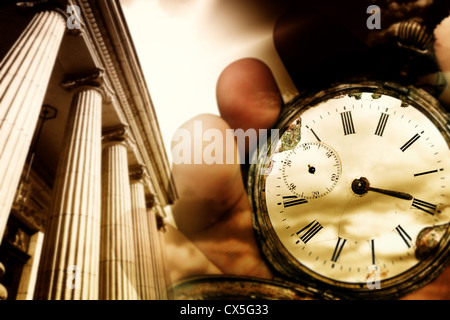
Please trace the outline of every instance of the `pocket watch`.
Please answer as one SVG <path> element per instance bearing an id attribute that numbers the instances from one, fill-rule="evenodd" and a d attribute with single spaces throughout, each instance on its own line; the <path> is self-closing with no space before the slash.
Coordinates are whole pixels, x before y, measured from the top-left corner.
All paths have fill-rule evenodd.
<path id="1" fill-rule="evenodd" d="M 405 87 L 389 82 L 359 81 L 336 85 L 307 96 L 298 97 L 286 106 L 272 133 L 276 133 L 260 149 L 248 173 L 248 193 L 254 216 L 254 226 L 261 251 L 276 275 L 273 281 L 246 277 L 224 276 L 203 276 L 184 280 L 174 286 L 175 297 L 181 299 L 232 299 L 236 298 L 273 299 L 387 299 L 398 298 L 431 282 L 446 266 L 450 257 L 450 202 L 449 198 L 450 178 L 450 116 L 434 97 L 422 90 L 411 86 Z"/>
<path id="2" fill-rule="evenodd" d="M 253 207 L 255 228 L 261 248 L 270 265 L 281 275 L 292 282 L 315 288 L 331 296 L 347 298 L 391 298 L 398 297 L 431 281 L 445 266 L 449 257 L 449 240 L 450 204 L 448 190 L 450 186 L 449 115 L 436 99 L 422 90 L 411 86 L 405 87 L 387 82 L 358 81 L 336 85 L 307 96 L 297 98 L 286 107 L 275 127 L 279 134 L 266 141 L 249 172 L 249 197 Z"/>
<path id="3" fill-rule="evenodd" d="M 273 134 L 254 156 L 248 175 L 248 193 L 254 216 L 254 227 L 262 253 L 279 277 L 304 288 L 312 288 L 324 297 L 341 298 L 398 298 L 431 282 L 446 266 L 450 257 L 450 118 L 448 110 L 431 93 L 437 94 L 429 87 L 418 88 L 415 84 L 422 75 L 435 72 L 438 68 L 432 47 L 433 39 L 419 23 L 410 20 L 400 23 L 395 36 L 361 60 L 363 65 L 369 62 L 387 68 L 352 79 L 350 70 L 345 77 L 335 82 L 324 83 L 302 93 L 285 106 L 272 131 Z M 376 58 L 382 53 L 382 63 L 376 64 Z"/>
<path id="4" fill-rule="evenodd" d="M 261 146 L 248 172 L 248 195 L 253 209 L 254 227 L 261 251 L 276 275 L 273 281 L 243 277 L 223 276 L 205 276 L 188 279 L 175 285 L 175 297 L 182 299 L 252 298 L 259 299 L 389 299 L 398 298 L 431 282 L 446 266 L 450 257 L 450 149 L 450 116 L 433 96 L 419 88 L 380 81 L 359 81 L 351 83 L 341 83 L 308 95 L 298 97 L 288 104 L 271 132 L 272 136 Z"/>
<path id="5" fill-rule="evenodd" d="M 261 285 L 256 279 L 204 277 L 178 284 L 175 291 L 181 296 L 225 298 L 234 294 L 217 292 L 225 283 L 241 296 L 257 287 L 258 297 L 274 299 L 278 297 L 341 299 L 387 299 L 398 298 L 431 282 L 446 266 L 450 257 L 450 117 L 448 111 L 432 94 L 397 77 L 388 78 L 391 74 L 387 77 L 367 76 L 343 79 L 302 93 L 285 105 L 266 142 L 262 144 L 254 155 L 247 177 L 248 196 L 253 212 L 255 234 L 264 257 L 275 272 L 275 280 Z M 418 51 L 420 67 L 427 61 L 424 46 L 430 46 L 430 42 L 419 25 L 406 21 L 399 30 L 407 35 L 399 45 L 408 50 L 407 55 L 412 58 Z M 411 62 L 415 59 L 406 59 L 412 73 Z M 418 41 L 424 47 L 417 49 Z"/>

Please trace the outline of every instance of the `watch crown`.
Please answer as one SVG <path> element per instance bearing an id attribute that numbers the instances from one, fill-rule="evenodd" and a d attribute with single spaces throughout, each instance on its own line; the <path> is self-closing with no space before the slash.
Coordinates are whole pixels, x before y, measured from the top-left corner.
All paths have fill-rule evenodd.
<path id="1" fill-rule="evenodd" d="M 398 40 L 399 45 L 422 53 L 426 53 L 432 45 L 434 40 L 433 36 L 428 33 L 425 27 L 420 24 L 419 22 L 410 20 L 401 22 L 397 30 L 397 34 Z"/>

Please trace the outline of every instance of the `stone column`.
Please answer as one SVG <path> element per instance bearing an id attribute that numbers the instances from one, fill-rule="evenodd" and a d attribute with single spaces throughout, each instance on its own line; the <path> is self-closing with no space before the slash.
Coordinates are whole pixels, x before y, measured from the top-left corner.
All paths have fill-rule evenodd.
<path id="1" fill-rule="evenodd" d="M 108 132 L 103 137 L 104 143 L 102 159 L 102 209 L 101 232 L 100 275 L 100 299 L 109 300 L 124 300 L 137 299 L 135 253 L 131 209 L 131 199 L 127 152 L 129 147 L 129 139 L 127 139 L 126 128 Z"/>
<path id="2" fill-rule="evenodd" d="M 23 268 L 18 290 L 16 300 L 33 300 L 36 284 L 42 250 L 44 236 L 44 232 L 38 231 L 33 235 L 31 236 L 29 246 L 28 253 L 31 257 L 26 263 Z"/>
<path id="3" fill-rule="evenodd" d="M 130 169 L 131 189 L 132 211 L 134 235 L 136 250 L 137 281 L 139 298 L 143 300 L 153 300 L 157 297 L 154 279 L 154 267 L 152 264 L 152 251 L 148 226 L 147 212 L 146 205 L 144 184 L 145 170 L 141 165 Z"/>
<path id="4" fill-rule="evenodd" d="M 61 156 L 53 189 L 52 202 L 46 228 L 42 257 L 36 293 L 36 299 L 98 299 L 99 252 L 101 205 L 101 136 L 102 95 L 95 87 L 83 87 L 74 97 L 66 129 Z"/>
<path id="5" fill-rule="evenodd" d="M 62 14 L 56 11 L 43 11 L 35 14 L 31 21 L 22 34 L 0 63 L 0 241 L 1 241 L 22 171 L 36 126 L 43 101 L 53 68 L 66 27 L 66 22 Z"/>
<path id="6" fill-rule="evenodd" d="M 166 239 L 164 233 L 166 232 L 164 219 L 160 216 L 157 216 L 158 233 L 159 237 L 161 254 L 162 258 L 162 267 L 164 271 L 164 278 L 162 279 L 161 294 L 161 299 L 174 300 L 173 291 L 170 287 L 171 282 L 170 271 L 167 267 L 167 250 L 165 240 Z"/>
<path id="7" fill-rule="evenodd" d="M 147 212 L 149 233 L 151 246 L 152 258 L 152 262 L 154 270 L 154 278 L 156 293 L 156 299 L 163 300 L 167 299 L 166 269 L 165 271 L 163 254 L 161 246 L 161 239 L 157 223 L 157 218 L 155 212 L 153 208 L 155 204 L 155 200 L 153 195 L 148 195 L 146 201 L 147 199 Z"/>

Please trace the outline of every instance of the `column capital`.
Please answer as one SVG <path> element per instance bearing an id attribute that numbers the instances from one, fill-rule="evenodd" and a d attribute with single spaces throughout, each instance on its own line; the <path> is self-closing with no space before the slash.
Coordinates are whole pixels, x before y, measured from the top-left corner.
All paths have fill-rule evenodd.
<path id="1" fill-rule="evenodd" d="M 131 151 L 133 151 L 135 147 L 135 142 L 129 133 L 129 129 L 128 125 L 121 125 L 116 127 L 107 129 L 103 131 L 102 142 L 103 148 L 107 147 L 111 145 L 120 144 L 124 145 Z"/>
<path id="2" fill-rule="evenodd" d="M 94 88 L 101 87 L 104 83 L 104 68 L 96 68 L 88 72 L 80 74 L 66 74 L 60 85 L 67 90 L 73 90 L 77 88 L 84 87 L 96 87 Z"/>
<path id="3" fill-rule="evenodd" d="M 69 16 L 65 11 L 65 7 L 61 1 L 51 0 L 44 0 L 24 1 L 20 1 L 16 0 L 16 6 L 24 11 L 28 10 L 32 12 L 49 11 L 54 11 L 60 14 L 63 19 L 67 20 Z"/>
<path id="4" fill-rule="evenodd" d="M 65 89 L 69 91 L 78 91 L 85 90 L 88 88 L 97 90 L 102 95 L 103 99 L 106 103 L 111 103 L 113 98 L 113 90 L 109 87 L 105 81 L 105 70 L 102 68 L 96 68 L 88 72 L 80 74 L 69 74 L 65 76 L 60 85 Z"/>
<path id="5" fill-rule="evenodd" d="M 30 12 L 33 13 L 44 11 L 54 11 L 60 14 L 63 19 L 65 20 L 67 28 L 67 34 L 70 35 L 79 36 L 83 34 L 86 26 L 82 19 L 81 14 L 81 10 L 79 6 L 72 4 L 67 1 L 63 0 L 44 0 L 24 1 L 20 1 L 16 0 L 16 6 L 22 11 L 26 13 Z"/>
<path id="6" fill-rule="evenodd" d="M 138 165 L 134 165 L 129 167 L 130 180 L 136 180 L 134 181 L 144 180 L 148 178 L 148 174 L 145 165 L 139 164 Z"/>
<path id="7" fill-rule="evenodd" d="M 155 216 L 157 228 L 158 232 L 159 231 L 165 232 L 166 230 L 166 224 L 163 217 L 162 217 L 158 214 L 155 215 Z"/>
<path id="8" fill-rule="evenodd" d="M 146 203 L 146 207 L 149 209 L 153 208 L 156 204 L 156 198 L 154 194 L 150 193 L 151 194 L 146 194 L 145 197 Z"/>

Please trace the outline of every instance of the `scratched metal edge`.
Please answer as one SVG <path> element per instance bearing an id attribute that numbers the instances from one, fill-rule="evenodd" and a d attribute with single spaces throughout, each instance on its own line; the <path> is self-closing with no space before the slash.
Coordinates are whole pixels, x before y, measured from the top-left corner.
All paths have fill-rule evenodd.
<path id="1" fill-rule="evenodd" d="M 224 275 L 202 275 L 185 278 L 173 284 L 172 288 L 175 300 L 312 300 L 317 298 L 314 294 L 293 284 L 281 281 L 242 276 Z"/>

